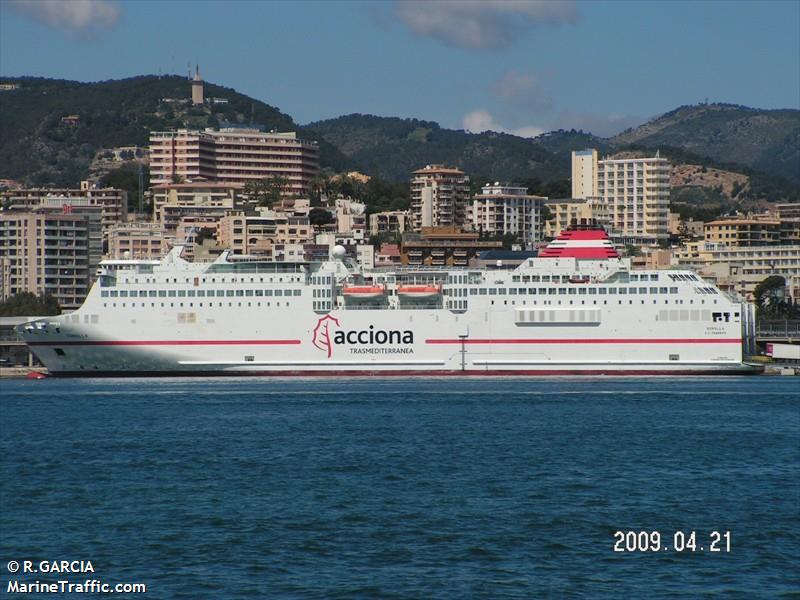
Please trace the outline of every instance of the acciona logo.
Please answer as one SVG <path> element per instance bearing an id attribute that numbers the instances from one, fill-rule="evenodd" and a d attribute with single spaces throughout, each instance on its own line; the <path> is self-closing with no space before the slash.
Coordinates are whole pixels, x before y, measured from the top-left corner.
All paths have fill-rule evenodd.
<path id="1" fill-rule="evenodd" d="M 388 330 L 376 329 L 374 325 L 370 325 L 367 329 L 357 330 L 347 330 L 339 329 L 341 323 L 339 319 L 330 315 L 327 315 L 319 319 L 313 330 L 312 343 L 316 348 L 326 352 L 328 359 L 332 356 L 334 346 L 345 345 L 351 346 L 350 352 L 355 354 L 372 353 L 412 353 L 413 351 L 410 347 L 414 342 L 414 333 L 409 330 Z M 404 348 L 388 348 L 384 346 L 407 346 Z"/>

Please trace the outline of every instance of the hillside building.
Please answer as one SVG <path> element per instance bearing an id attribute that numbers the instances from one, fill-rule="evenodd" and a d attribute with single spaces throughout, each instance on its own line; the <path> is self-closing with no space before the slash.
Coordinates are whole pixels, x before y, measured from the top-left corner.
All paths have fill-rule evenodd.
<path id="1" fill-rule="evenodd" d="M 200 182 L 169 184 L 162 184 L 151 187 L 151 192 L 153 203 L 153 222 L 164 223 L 164 207 L 189 207 L 201 209 L 204 207 L 217 208 L 237 209 L 241 207 L 243 201 L 241 195 L 244 184 L 230 184 L 199 181 Z"/>
<path id="2" fill-rule="evenodd" d="M 370 235 L 377 235 L 391 233 L 401 234 L 410 229 L 410 220 L 409 211 L 385 211 L 370 214 L 369 219 L 370 224 L 369 229 Z"/>
<path id="3" fill-rule="evenodd" d="M 211 182 L 243 184 L 276 176 L 284 177 L 288 182 L 285 192 L 286 196 L 306 195 L 310 192 L 312 179 L 319 173 L 319 150 L 316 142 L 300 140 L 294 132 L 263 132 L 244 127 L 231 127 L 218 130 L 195 131 L 186 129 L 166 132 L 150 132 L 150 176 L 152 185 L 203 180 Z"/>
<path id="4" fill-rule="evenodd" d="M 773 219 L 732 218 L 712 221 L 705 224 L 704 229 L 704 237 L 706 242 L 731 246 L 762 246 L 779 244 L 781 240 L 781 220 Z"/>
<path id="5" fill-rule="evenodd" d="M 411 188 L 411 205 L 410 210 L 412 231 L 420 232 L 423 228 L 436 227 L 454 227 L 460 229 L 467 224 L 466 216 L 469 193 L 469 179 L 461 170 L 438 165 L 429 165 L 412 173 Z"/>
<path id="6" fill-rule="evenodd" d="M 200 105 L 204 104 L 204 98 L 203 81 L 199 72 L 199 65 L 196 65 L 196 71 L 191 83 L 191 89 L 192 103 L 195 105 Z"/>

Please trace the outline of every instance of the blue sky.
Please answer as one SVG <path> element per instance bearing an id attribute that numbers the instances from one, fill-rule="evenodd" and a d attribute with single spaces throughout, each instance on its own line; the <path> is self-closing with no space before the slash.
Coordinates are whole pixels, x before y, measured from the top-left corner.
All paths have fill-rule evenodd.
<path id="1" fill-rule="evenodd" d="M 0 76 L 32 75 L 92 81 L 161 72 L 185 74 L 188 63 L 199 63 L 205 78 L 273 104 L 302 123 L 356 112 L 433 120 L 448 128 L 504 130 L 530 136 L 551 129 L 576 127 L 606 136 L 683 104 L 703 101 L 736 103 L 763 108 L 800 108 L 800 1 L 594 2 L 505 0 L 483 1 L 266 2 L 59 0 L 0 0 Z"/>

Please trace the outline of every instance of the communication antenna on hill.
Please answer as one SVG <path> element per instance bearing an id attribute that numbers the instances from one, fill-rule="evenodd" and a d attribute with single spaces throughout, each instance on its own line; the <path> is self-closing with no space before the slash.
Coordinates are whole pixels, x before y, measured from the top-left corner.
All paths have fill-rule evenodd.
<path id="1" fill-rule="evenodd" d="M 190 62 L 187 62 L 187 79 L 192 79 L 192 75 L 191 64 Z"/>

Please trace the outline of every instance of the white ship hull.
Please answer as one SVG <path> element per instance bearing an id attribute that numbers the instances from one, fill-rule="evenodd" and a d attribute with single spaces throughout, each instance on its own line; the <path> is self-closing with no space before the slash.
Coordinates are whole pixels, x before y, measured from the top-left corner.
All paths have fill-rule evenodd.
<path id="1" fill-rule="evenodd" d="M 742 364 L 742 325 L 747 309 L 690 273 L 657 272 L 635 275 L 620 261 L 598 261 L 569 258 L 535 259 L 513 271 L 431 270 L 426 276 L 438 277 L 444 291 L 437 307 L 415 304 L 392 292 L 405 273 L 372 273 L 388 286 L 385 305 L 350 304 L 341 294 L 341 280 L 350 273 L 338 260 L 314 265 L 270 266 L 260 263 L 231 272 L 227 262 L 215 267 L 184 262 L 172 255 L 160 265 L 144 270 L 120 270 L 99 280 L 76 313 L 41 319 L 19 330 L 52 376 L 155 376 L 216 375 L 301 376 L 368 375 L 409 376 L 665 374 L 700 374 L 745 373 L 753 370 Z"/>

